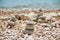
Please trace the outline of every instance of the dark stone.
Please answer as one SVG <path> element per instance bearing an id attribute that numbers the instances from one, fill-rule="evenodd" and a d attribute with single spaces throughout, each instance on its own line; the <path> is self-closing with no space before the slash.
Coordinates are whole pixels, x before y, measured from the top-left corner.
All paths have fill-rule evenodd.
<path id="1" fill-rule="evenodd" d="M 43 12 L 42 9 L 39 9 L 39 12 Z"/>
<path id="2" fill-rule="evenodd" d="M 10 21 L 15 22 L 16 20 L 13 16 Z"/>
<path id="3" fill-rule="evenodd" d="M 16 19 L 21 20 L 21 16 L 17 15 L 15 15 L 15 17 Z"/>
<path id="4" fill-rule="evenodd" d="M 27 34 L 30 35 L 32 34 Z"/>

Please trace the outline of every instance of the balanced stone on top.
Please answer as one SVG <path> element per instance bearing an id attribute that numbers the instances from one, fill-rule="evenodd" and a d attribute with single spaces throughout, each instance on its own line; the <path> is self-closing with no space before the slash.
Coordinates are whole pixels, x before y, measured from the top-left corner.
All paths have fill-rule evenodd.
<path id="1" fill-rule="evenodd" d="M 34 33 L 34 24 L 32 23 L 27 23 L 24 31 L 22 32 L 25 33 L 30 34 Z"/>

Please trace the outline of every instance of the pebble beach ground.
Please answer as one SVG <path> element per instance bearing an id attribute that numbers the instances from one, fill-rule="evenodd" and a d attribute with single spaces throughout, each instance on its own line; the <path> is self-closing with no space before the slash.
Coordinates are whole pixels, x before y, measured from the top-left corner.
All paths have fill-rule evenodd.
<path id="1" fill-rule="evenodd" d="M 60 12 L 55 12 L 54 10 L 53 12 L 47 11 L 47 12 L 45 12 L 41 10 L 27 10 L 25 9 L 24 11 L 21 12 L 21 11 L 16 11 L 14 10 L 13 12 L 12 10 L 6 11 L 6 10 L 0 11 L 0 40 L 60 40 Z M 27 27 L 27 24 L 31 23 L 30 26 L 32 26 L 31 28 L 30 27 L 28 27 L 29 25 Z M 28 33 L 31 33 L 31 34 L 28 34 Z M 26 30 L 27 30 L 27 33 Z M 32 25 L 33 25 L 33 26 Z M 34 30 L 33 29 L 34 29 Z M 32 30 L 33 30 L 33 31 Z M 25 33 L 24 33 L 25 32 Z M 32 33 L 31 32 L 32 32 Z"/>

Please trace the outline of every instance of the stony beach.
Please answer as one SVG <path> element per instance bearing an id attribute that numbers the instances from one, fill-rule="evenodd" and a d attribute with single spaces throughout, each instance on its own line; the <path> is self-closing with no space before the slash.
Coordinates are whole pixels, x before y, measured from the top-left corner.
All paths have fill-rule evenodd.
<path id="1" fill-rule="evenodd" d="M 23 8 L 25 9 L 20 10 L 22 9 L 13 9 L 15 10 L 11 9 L 1 9 L 0 12 L 0 40 L 60 40 L 60 10 L 48 10 L 36 9 L 32 10 L 34 9 L 29 9 Z"/>

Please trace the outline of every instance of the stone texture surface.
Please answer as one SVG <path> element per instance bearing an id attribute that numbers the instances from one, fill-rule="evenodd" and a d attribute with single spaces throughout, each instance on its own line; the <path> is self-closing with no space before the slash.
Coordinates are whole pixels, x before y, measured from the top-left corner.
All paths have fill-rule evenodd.
<path id="1" fill-rule="evenodd" d="M 3 11 L 3 14 L 2 15 L 0 15 L 0 40 L 60 40 L 60 19 L 59 18 L 60 18 L 60 16 L 57 16 L 60 15 L 59 13 L 56 13 L 54 12 L 54 13 L 51 13 L 51 12 L 48 14 L 48 13 L 45 13 L 42 11 L 42 15 L 39 15 L 40 13 L 39 11 L 38 12 L 36 10 L 34 11 L 33 9 L 32 11 L 29 12 L 28 10 L 27 12 L 20 12 L 18 11 L 18 12 L 14 12 L 12 11 L 12 12 L 9 12 L 9 11 L 5 12 Z M 29 28 L 27 28 L 28 29 L 27 32 L 25 31 L 26 27 L 29 27 L 26 24 L 30 22 L 33 23 L 34 27 L 32 26 L 34 28 L 34 32 L 31 31 L 32 28 L 30 28 L 30 31 Z M 22 17 L 22 19 L 19 20 L 19 17 Z M 32 32 L 32 34 L 27 34 Z M 14 17 L 17 15 L 17 18 Z M 24 17 L 21 16 L 21 15 L 24 15 Z M 13 13 L 12 15 L 11 13 Z M 3 14 L 5 14 L 4 16 Z M 24 33 L 24 32 L 26 32 Z M 15 13 L 15 14 L 14 14 Z M 39 15 L 39 16 L 38 15 Z M 27 18 L 27 19 L 26 18 Z M 26 20 L 25 20 L 26 19 Z M 35 20 L 35 21 L 34 20 Z M 43 22 L 44 21 L 44 22 Z M 30 26 L 31 26 L 31 25 Z"/>

